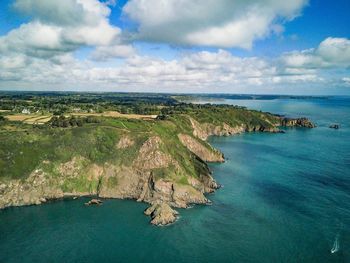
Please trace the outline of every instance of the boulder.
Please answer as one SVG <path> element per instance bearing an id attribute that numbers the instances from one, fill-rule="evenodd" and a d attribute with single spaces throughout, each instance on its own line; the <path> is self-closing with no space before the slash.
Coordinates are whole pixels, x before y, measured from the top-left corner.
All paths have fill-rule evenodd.
<path id="1" fill-rule="evenodd" d="M 151 216 L 152 219 L 150 223 L 154 225 L 161 226 L 169 225 L 170 224 L 176 221 L 178 214 L 178 212 L 174 210 L 166 203 L 155 203 L 144 211 L 145 215 Z"/>
<path id="2" fill-rule="evenodd" d="M 87 205 L 89 206 L 92 205 L 101 205 L 103 202 L 99 199 L 92 199 L 88 202 L 84 204 Z"/>

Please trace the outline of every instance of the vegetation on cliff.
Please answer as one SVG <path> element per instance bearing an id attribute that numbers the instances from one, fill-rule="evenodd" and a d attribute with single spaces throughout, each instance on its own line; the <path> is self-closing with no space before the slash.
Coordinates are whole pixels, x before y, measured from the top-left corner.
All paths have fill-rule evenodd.
<path id="1" fill-rule="evenodd" d="M 204 195 L 220 187 L 212 177 L 206 162 L 224 162 L 223 154 L 205 142 L 209 135 L 230 135 L 247 131 L 277 132 L 280 125 L 285 124 L 293 126 L 293 123 L 308 126 L 307 120 L 299 121 L 286 120 L 275 115 L 228 105 L 200 105 L 177 103 L 169 96 L 165 96 L 163 101 L 157 96 L 149 101 L 142 99 L 127 105 L 130 115 L 116 114 L 98 114 L 85 112 L 83 117 L 75 117 L 76 111 L 72 111 L 72 107 L 87 108 L 91 101 L 84 102 L 84 95 L 77 103 L 75 94 L 71 99 L 59 96 L 48 100 L 68 101 L 70 110 L 64 111 L 60 117 L 53 117 L 43 125 L 32 125 L 22 121 L 9 121 L 5 117 L 1 119 L 0 128 L 0 208 L 22 205 L 39 204 L 47 200 L 67 196 L 94 195 L 106 198 L 130 198 L 154 204 L 147 214 L 152 215 L 152 222 L 164 225 L 173 222 L 178 214 L 169 207 L 187 207 L 194 202 L 200 204 L 210 202 Z M 93 97 L 102 112 L 107 109 L 117 112 L 113 103 Z M 139 107 L 144 108 L 150 107 L 145 112 L 158 114 L 158 118 L 138 118 L 137 112 Z M 47 97 L 38 101 L 31 99 L 37 107 L 47 107 Z M 9 116 L 17 113 L 13 110 L 1 114 Z"/>

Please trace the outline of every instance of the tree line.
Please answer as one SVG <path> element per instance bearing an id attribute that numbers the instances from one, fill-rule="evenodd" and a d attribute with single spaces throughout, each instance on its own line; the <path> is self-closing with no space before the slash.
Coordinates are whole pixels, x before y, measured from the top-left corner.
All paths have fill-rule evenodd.
<path id="1" fill-rule="evenodd" d="M 59 127 L 63 128 L 74 127 L 80 127 L 87 123 L 98 123 L 101 121 L 97 118 L 92 116 L 84 117 L 84 118 L 72 116 L 68 117 L 66 117 L 63 115 L 62 115 L 58 117 L 56 116 L 52 117 L 50 121 L 47 123 L 52 127 Z"/>

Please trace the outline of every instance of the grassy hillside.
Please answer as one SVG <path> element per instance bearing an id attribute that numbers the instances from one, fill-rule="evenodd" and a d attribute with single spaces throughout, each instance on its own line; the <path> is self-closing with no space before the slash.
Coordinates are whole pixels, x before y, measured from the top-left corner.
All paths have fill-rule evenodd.
<path id="1" fill-rule="evenodd" d="M 233 127 L 245 125 L 245 127 L 261 126 L 272 129 L 278 122 L 278 118 L 270 114 L 247 110 L 239 107 L 227 106 L 181 104 L 161 107 L 158 118 L 139 118 L 135 115 L 112 114 L 90 114 L 86 113 L 80 116 L 67 112 L 64 117 L 53 117 L 52 121 L 39 125 L 33 125 L 23 121 L 14 121 L 3 119 L 0 123 L 0 181 L 7 182 L 18 179 L 25 181 L 34 171 L 42 171 L 61 191 L 69 193 L 95 193 L 102 182 L 108 196 L 112 189 L 119 189 L 116 195 L 120 197 L 123 188 L 133 187 L 133 192 L 138 191 L 136 185 L 145 180 L 150 172 L 154 182 L 171 182 L 179 186 L 189 186 L 181 191 L 192 193 L 186 202 L 193 202 L 191 195 L 199 197 L 197 192 L 191 192 L 199 190 L 203 192 L 210 191 L 211 180 L 201 176 L 209 174 L 207 164 L 200 158 L 221 159 L 221 155 L 205 141 L 195 136 L 192 119 L 204 127 L 211 127 L 219 130 L 226 126 Z M 159 145 L 147 145 L 151 138 L 159 138 Z M 179 139 L 179 135 L 184 136 L 191 145 L 186 145 Z M 129 144 L 124 147 L 118 146 L 123 140 Z M 142 156 L 142 150 L 145 146 L 149 148 Z M 203 202 L 205 197 L 200 197 L 198 202 Z M 139 172 L 138 179 L 132 177 Z M 182 201 L 177 201 L 180 206 Z"/>

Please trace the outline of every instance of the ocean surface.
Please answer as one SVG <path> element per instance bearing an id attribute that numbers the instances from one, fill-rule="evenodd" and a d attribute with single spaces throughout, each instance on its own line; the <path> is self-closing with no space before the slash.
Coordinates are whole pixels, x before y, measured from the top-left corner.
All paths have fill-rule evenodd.
<path id="1" fill-rule="evenodd" d="M 149 218 L 142 214 L 147 205 L 129 200 L 106 200 L 101 207 L 87 207 L 82 204 L 88 199 L 59 201 L 37 206 L 12 208 L 0 211 L 0 262 L 60 262 L 265 262 L 350 262 L 350 97 L 333 97 L 326 99 L 225 100 L 220 102 L 240 105 L 255 109 L 296 117 L 305 116 L 312 119 L 319 126 L 314 129 L 287 129 L 285 134 L 252 133 L 229 137 L 214 137 L 209 140 L 213 145 L 223 151 L 228 160 L 223 164 L 210 164 L 214 176 L 224 187 L 208 197 L 214 202 L 209 206 L 195 206 L 190 209 L 179 209 L 181 216 L 175 224 L 165 227 L 154 227 L 149 224 Z M 327 127 L 332 123 L 339 123 L 341 127 L 338 131 Z"/>

